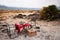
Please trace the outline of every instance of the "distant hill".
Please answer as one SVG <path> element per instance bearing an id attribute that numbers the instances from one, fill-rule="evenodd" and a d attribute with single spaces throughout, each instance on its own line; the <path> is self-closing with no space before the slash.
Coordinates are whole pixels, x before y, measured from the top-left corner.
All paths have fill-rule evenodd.
<path id="1" fill-rule="evenodd" d="M 4 9 L 11 10 L 40 10 L 40 8 L 26 8 L 18 7 L 20 8 L 16 7 L 9 7 L 2 5 L 0 5 L 0 9 Z"/>

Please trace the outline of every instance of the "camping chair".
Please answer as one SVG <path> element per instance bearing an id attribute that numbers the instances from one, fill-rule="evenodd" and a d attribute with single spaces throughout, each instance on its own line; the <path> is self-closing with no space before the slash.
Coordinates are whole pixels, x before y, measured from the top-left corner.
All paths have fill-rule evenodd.
<path id="1" fill-rule="evenodd" d="M 18 35 L 16 30 L 14 26 L 15 25 L 9 25 L 8 29 L 8 33 L 7 31 L 9 38 L 13 38 L 12 39 L 17 37 Z"/>

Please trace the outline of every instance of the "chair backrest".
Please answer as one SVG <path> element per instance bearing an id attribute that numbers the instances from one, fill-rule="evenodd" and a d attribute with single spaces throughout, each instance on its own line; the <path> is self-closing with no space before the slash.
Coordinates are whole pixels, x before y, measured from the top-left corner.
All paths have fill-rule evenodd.
<path id="1" fill-rule="evenodd" d="M 9 26 L 10 30 L 14 30 L 15 28 L 13 24 L 10 24 Z"/>

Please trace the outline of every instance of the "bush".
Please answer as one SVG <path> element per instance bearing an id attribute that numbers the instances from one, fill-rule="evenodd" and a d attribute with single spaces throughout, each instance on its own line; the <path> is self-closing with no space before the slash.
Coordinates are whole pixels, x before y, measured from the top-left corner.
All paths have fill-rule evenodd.
<path id="1" fill-rule="evenodd" d="M 43 19 L 48 19 L 46 20 L 50 19 L 48 20 L 53 20 L 57 18 L 56 14 L 57 16 L 57 7 L 55 5 L 51 5 L 47 7 L 43 7 L 43 8 L 40 12 L 40 18 Z"/>

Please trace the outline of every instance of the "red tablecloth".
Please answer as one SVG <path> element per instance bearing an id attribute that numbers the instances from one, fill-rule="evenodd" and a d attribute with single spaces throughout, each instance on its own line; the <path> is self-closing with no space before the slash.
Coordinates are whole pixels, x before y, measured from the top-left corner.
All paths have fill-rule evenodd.
<path id="1" fill-rule="evenodd" d="M 15 27 L 18 31 L 18 33 L 22 32 L 20 30 L 21 28 L 25 29 L 25 27 L 27 27 L 28 25 L 28 27 L 32 25 L 27 23 L 25 24 L 15 24 Z"/>
<path id="2" fill-rule="evenodd" d="M 17 32 L 20 33 L 20 29 L 23 28 L 24 28 L 24 26 L 19 24 L 15 24 L 15 28 L 19 31 Z"/>

